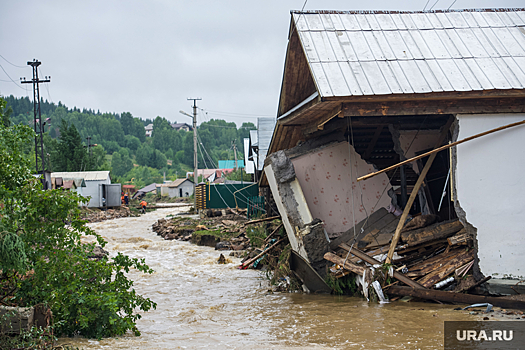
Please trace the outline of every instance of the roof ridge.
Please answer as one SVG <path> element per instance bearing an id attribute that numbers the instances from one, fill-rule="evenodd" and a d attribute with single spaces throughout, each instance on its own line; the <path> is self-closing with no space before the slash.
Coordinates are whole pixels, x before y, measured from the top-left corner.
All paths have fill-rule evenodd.
<path id="1" fill-rule="evenodd" d="M 292 10 L 289 12 L 292 14 L 406 14 L 429 13 L 440 13 L 463 12 L 504 12 L 525 11 L 525 8 L 474 8 L 470 9 L 454 9 L 442 10 L 444 9 L 436 10 L 417 11 L 401 10 L 350 10 L 346 11 L 336 10 L 306 10 L 308 11 Z"/>

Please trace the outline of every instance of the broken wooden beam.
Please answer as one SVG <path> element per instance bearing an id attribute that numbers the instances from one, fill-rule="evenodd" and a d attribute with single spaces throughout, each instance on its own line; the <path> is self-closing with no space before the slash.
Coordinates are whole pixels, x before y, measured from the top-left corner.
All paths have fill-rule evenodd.
<path id="1" fill-rule="evenodd" d="M 260 253 L 256 256 L 253 258 L 249 259 L 243 263 L 241 264 L 241 268 L 244 268 L 248 266 L 267 253 L 275 247 L 285 239 L 283 238 L 282 238 L 277 241 L 271 246 L 267 249 Z"/>
<path id="2" fill-rule="evenodd" d="M 273 232 L 264 239 L 264 243 L 267 243 L 274 234 L 280 230 L 283 226 L 282 222 Z"/>
<path id="3" fill-rule="evenodd" d="M 458 266 L 462 266 L 467 263 L 473 260 L 473 252 L 471 249 L 470 251 L 464 252 L 455 257 L 446 263 L 442 266 L 440 266 L 433 271 L 426 275 L 421 279 L 417 282 L 426 287 L 429 288 L 444 279 L 455 271 Z"/>
<path id="4" fill-rule="evenodd" d="M 390 248 L 387 255 L 386 263 L 391 263 L 394 252 L 400 237 L 401 231 L 403 228 L 411 207 L 428 172 L 438 152 L 430 154 L 430 155 L 424 167 L 421 172 L 409 198 L 408 202 L 406 204 L 393 237 L 391 243 Z M 438 138 L 435 148 L 439 147 L 445 139 L 447 135 L 454 118 L 455 117 L 451 116 L 443 127 Z"/>
<path id="5" fill-rule="evenodd" d="M 328 252 L 324 254 L 324 259 L 341 266 L 345 269 L 355 273 L 360 276 L 363 276 L 365 272 L 366 268 L 358 265 L 356 265 L 349 261 L 332 253 Z"/>
<path id="6" fill-rule="evenodd" d="M 444 302 L 467 304 L 488 303 L 498 307 L 516 309 L 525 309 L 525 301 L 506 299 L 502 297 L 492 297 L 466 294 L 443 291 L 428 289 L 415 289 L 410 287 L 398 286 L 390 286 L 387 293 L 391 295 L 406 296 L 410 296 L 423 299 L 436 300 Z"/>
<path id="7" fill-rule="evenodd" d="M 262 219 L 252 220 L 244 223 L 244 227 L 245 226 L 252 224 L 263 222 L 270 221 L 281 218 L 281 216 L 275 216 L 271 217 Z"/>
<path id="8" fill-rule="evenodd" d="M 408 246 L 414 246 L 435 240 L 444 239 L 455 234 L 463 228 L 463 226 L 457 218 L 456 220 L 438 223 L 427 227 L 405 232 L 401 233 L 401 238 L 403 242 L 408 244 Z"/>
<path id="9" fill-rule="evenodd" d="M 372 257 L 361 251 L 355 248 L 353 248 L 344 243 L 342 243 L 339 247 L 353 254 L 361 259 L 366 262 L 373 265 L 381 265 L 381 263 Z M 393 277 L 406 284 L 414 288 L 420 289 L 421 288 L 425 288 L 424 286 L 400 273 L 400 272 L 393 270 Z"/>
<path id="10" fill-rule="evenodd" d="M 450 246 L 467 243 L 468 241 L 472 239 L 471 235 L 467 233 L 465 228 L 461 230 L 456 234 L 455 235 L 448 238 L 447 241 Z"/>

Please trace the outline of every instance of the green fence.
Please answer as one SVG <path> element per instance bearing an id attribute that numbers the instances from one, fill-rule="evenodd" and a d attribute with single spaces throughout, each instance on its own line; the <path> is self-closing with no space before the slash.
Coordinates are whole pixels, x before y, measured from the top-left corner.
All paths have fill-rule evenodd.
<path id="1" fill-rule="evenodd" d="M 221 209 L 230 208 L 236 208 L 236 207 L 245 209 L 248 208 L 249 199 L 258 196 L 259 192 L 258 184 L 203 184 L 204 187 L 202 193 L 206 196 L 205 203 L 206 203 L 205 208 Z"/>

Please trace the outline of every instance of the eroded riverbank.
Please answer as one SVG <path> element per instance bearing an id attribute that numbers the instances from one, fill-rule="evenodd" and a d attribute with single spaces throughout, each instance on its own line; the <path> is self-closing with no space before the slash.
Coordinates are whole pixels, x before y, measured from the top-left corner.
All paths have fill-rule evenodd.
<path id="1" fill-rule="evenodd" d="M 89 224 L 109 242 L 105 249 L 113 255 L 119 252 L 138 258 L 145 258 L 146 262 L 156 272 L 151 275 L 134 272 L 129 273 L 137 291 L 158 303 L 157 309 L 143 314 L 143 318 L 136 323 L 142 333 L 140 337 L 128 336 L 98 340 L 61 338 L 60 343 L 74 345 L 86 349 L 133 349 L 222 348 L 265 349 L 269 348 L 368 349 L 441 349 L 443 342 L 443 321 L 448 320 L 475 320 L 483 318 L 452 310 L 452 306 L 427 303 L 416 303 L 368 304 L 363 299 L 328 295 L 312 295 L 291 293 L 269 294 L 265 277 L 258 271 L 237 269 L 241 259 L 229 257 L 231 263 L 223 265 L 215 264 L 220 252 L 208 247 L 195 246 L 187 242 L 164 240 L 150 229 L 159 218 L 185 210 L 185 208 L 168 208 L 155 211 L 139 217 L 124 218 Z"/>

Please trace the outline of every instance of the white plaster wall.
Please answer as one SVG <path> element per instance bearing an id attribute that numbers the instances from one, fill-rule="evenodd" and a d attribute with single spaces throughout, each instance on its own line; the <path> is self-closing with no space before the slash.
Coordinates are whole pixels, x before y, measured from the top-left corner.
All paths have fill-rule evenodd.
<path id="1" fill-rule="evenodd" d="M 365 162 L 357 152 L 346 142 L 342 142 L 327 147 L 317 152 L 312 152 L 302 156 L 292 159 L 297 177 L 302 189 L 312 216 L 321 219 L 325 224 L 325 228 L 328 233 L 344 232 L 354 226 L 354 224 L 362 220 L 379 208 L 390 206 L 391 200 L 387 193 L 391 187 L 386 174 L 381 174 L 367 180 L 356 182 L 356 178 L 370 173 L 374 171 L 373 166 Z M 352 197 L 355 217 L 352 210 Z"/>
<path id="2" fill-rule="evenodd" d="M 525 124 L 482 137 L 457 146 L 457 166 L 455 174 L 458 204 L 466 211 L 466 220 L 477 228 L 479 265 L 482 273 L 496 277 L 510 276 L 515 277 L 525 276 L 525 265 L 522 260 L 525 254 L 525 178 Z M 458 140 L 501 126 L 525 119 L 525 114 L 496 114 L 494 115 L 458 115 L 459 125 Z"/>

